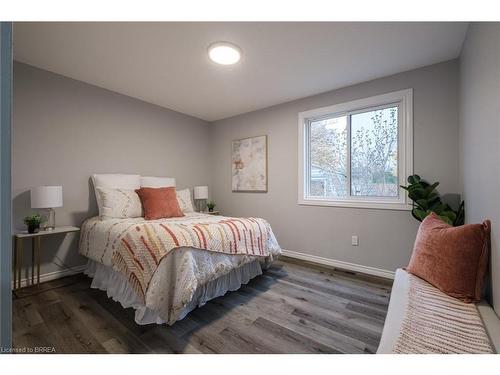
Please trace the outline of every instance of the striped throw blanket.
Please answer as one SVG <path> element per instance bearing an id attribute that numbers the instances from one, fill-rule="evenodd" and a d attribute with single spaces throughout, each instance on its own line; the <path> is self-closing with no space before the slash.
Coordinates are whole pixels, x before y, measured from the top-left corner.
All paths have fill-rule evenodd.
<path id="1" fill-rule="evenodd" d="M 409 299 L 399 337 L 396 341 L 393 349 L 393 353 L 416 354 L 435 353 L 439 354 L 450 353 L 494 353 L 493 349 L 476 306 L 475 304 L 468 304 L 447 295 L 418 277 L 409 274 L 410 282 Z"/>
<path id="2" fill-rule="evenodd" d="M 269 253 L 267 246 L 270 227 L 266 220 L 254 218 L 223 218 L 215 222 L 211 221 L 191 223 L 172 223 L 153 221 L 139 223 L 128 228 L 120 238 L 113 251 L 112 262 L 115 268 L 127 277 L 131 285 L 143 302 L 150 282 L 161 260 L 170 253 L 173 249 L 181 247 L 189 247 L 235 255 L 249 255 L 267 257 Z"/>

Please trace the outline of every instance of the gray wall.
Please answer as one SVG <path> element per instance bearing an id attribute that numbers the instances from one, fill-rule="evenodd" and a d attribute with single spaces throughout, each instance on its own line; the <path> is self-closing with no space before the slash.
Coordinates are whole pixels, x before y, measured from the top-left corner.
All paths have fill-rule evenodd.
<path id="1" fill-rule="evenodd" d="M 271 224 L 283 249 L 394 271 L 398 267 L 406 265 L 410 256 L 418 224 L 407 211 L 398 211 L 308 206 L 297 205 L 298 175 L 297 135 L 298 112 L 407 88 L 414 88 L 414 171 L 429 180 L 440 180 L 440 192 L 458 192 L 458 62 L 454 60 L 314 96 L 215 122 L 212 135 L 214 176 L 214 198 L 220 210 L 227 215 L 265 217 Z M 268 134 L 269 160 L 269 190 L 267 194 L 231 193 L 231 140 L 264 134 Z M 351 237 L 355 234 L 359 235 L 359 247 L 351 247 Z"/>
<path id="2" fill-rule="evenodd" d="M 209 124 L 205 122 L 124 96 L 19 63 L 14 65 L 13 199 L 14 228 L 23 228 L 22 219 L 29 211 L 29 188 L 44 184 L 61 184 L 64 188 L 64 207 L 57 209 L 57 220 L 60 225 L 80 225 L 83 220 L 98 211 L 88 177 L 93 173 L 119 172 L 171 176 L 176 177 L 179 187 L 208 184 L 219 209 L 226 215 L 264 217 L 270 221 L 282 247 L 286 249 L 337 260 L 389 270 L 405 265 L 410 255 L 418 224 L 406 211 L 301 206 L 297 205 L 297 114 L 301 111 L 411 87 L 414 91 L 414 170 L 429 180 L 440 180 L 442 192 L 458 192 L 458 62 L 450 61 L 318 95 Z M 230 148 L 233 139 L 267 133 L 269 145 L 269 192 L 265 194 L 231 193 Z M 85 261 L 77 255 L 75 235 L 47 241 L 41 273 L 56 271 L 57 256 L 69 265 L 79 265 Z M 359 247 L 351 247 L 352 234 L 359 234 Z"/>
<path id="3" fill-rule="evenodd" d="M 466 204 L 466 222 L 482 222 L 486 217 L 492 221 L 491 283 L 493 303 L 496 313 L 500 314 L 500 178 L 499 170 L 500 152 L 500 29 L 500 23 L 472 23 L 469 28 L 461 56 L 460 69 L 460 176 Z"/>
<path id="4" fill-rule="evenodd" d="M 84 219 L 94 215 L 98 212 L 89 178 L 92 173 L 134 173 L 147 175 L 176 177 L 178 187 L 190 187 L 201 184 L 209 184 L 210 170 L 209 123 L 175 112 L 20 63 L 14 63 L 14 76 L 13 142 L 12 149 L 13 224 L 15 229 L 23 229 L 22 218 L 31 211 L 29 193 L 31 187 L 41 185 L 63 185 L 64 207 L 56 209 L 57 225 L 80 225 Z M 63 236 L 43 241 L 42 274 L 58 270 L 56 256 L 69 266 L 84 264 L 84 259 L 77 254 L 76 235 L 68 235 L 65 240 Z"/>

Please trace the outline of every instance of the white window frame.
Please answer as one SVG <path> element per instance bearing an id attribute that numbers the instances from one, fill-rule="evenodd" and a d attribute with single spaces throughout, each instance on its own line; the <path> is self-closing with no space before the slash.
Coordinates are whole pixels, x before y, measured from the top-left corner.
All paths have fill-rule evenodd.
<path id="1" fill-rule="evenodd" d="M 310 123 L 315 120 L 328 116 L 339 116 L 351 114 L 371 108 L 397 104 L 398 108 L 398 185 L 406 185 L 406 177 L 413 174 L 413 88 L 402 90 L 380 95 L 302 112 L 298 116 L 298 132 L 299 136 L 298 149 L 298 205 L 330 206 L 398 210 L 411 210 L 411 205 L 406 191 L 399 187 L 397 198 L 383 197 L 350 196 L 345 198 L 313 197 L 308 195 L 309 183 L 309 163 L 307 159 L 309 154 L 308 134 Z M 348 115 L 348 142 L 350 142 L 350 119 Z M 349 165 L 351 155 L 347 155 Z M 349 189 L 351 188 L 349 175 Z"/>

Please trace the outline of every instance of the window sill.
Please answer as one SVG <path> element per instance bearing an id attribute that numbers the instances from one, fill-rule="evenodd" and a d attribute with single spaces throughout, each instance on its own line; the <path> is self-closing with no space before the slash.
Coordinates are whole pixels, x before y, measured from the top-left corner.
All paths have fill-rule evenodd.
<path id="1" fill-rule="evenodd" d="M 335 201 L 320 199 L 313 199 L 309 198 L 307 199 L 299 199 L 298 203 L 299 205 L 312 206 L 337 207 L 352 208 L 375 209 L 389 210 L 404 211 L 412 211 L 412 206 L 408 204 L 399 202 L 388 202 L 366 201 Z"/>

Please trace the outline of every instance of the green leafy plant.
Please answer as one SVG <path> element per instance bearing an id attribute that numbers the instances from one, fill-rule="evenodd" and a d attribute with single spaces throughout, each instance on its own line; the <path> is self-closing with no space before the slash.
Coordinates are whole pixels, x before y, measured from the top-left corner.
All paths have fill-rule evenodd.
<path id="1" fill-rule="evenodd" d="M 441 219 L 451 225 L 455 226 L 464 225 L 464 202 L 462 201 L 457 211 L 453 210 L 448 204 L 442 202 L 440 195 L 435 189 L 439 185 L 439 181 L 431 184 L 424 180 L 423 181 L 419 175 L 410 175 L 407 180 L 409 185 L 400 187 L 408 191 L 408 196 L 413 202 L 412 216 L 419 221 L 421 221 L 432 212 L 436 213 Z"/>
<path id="2" fill-rule="evenodd" d="M 27 227 L 28 231 L 29 234 L 35 233 L 39 230 L 41 222 L 42 222 L 42 217 L 38 214 L 34 214 L 27 216 L 24 218 L 24 222 Z"/>
<path id="3" fill-rule="evenodd" d="M 216 207 L 216 205 L 213 201 L 209 201 L 208 203 L 207 201 L 207 205 L 206 203 L 208 209 L 211 211 Z"/>
<path id="4" fill-rule="evenodd" d="M 42 222 L 42 218 L 40 214 L 31 214 L 33 215 L 26 216 L 24 219 L 24 224 L 28 226 L 28 227 L 33 226 L 31 227 L 36 227 L 40 226 L 41 222 Z"/>

